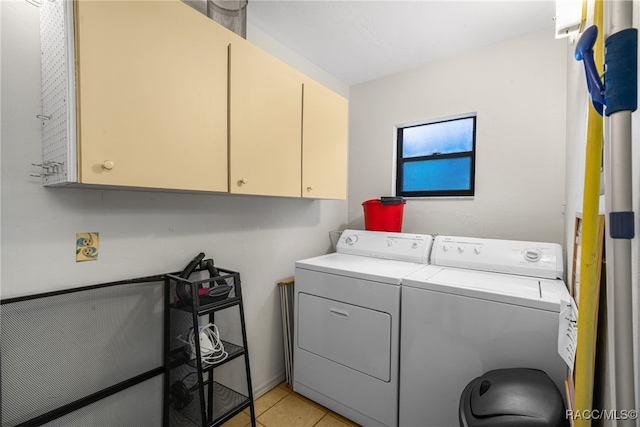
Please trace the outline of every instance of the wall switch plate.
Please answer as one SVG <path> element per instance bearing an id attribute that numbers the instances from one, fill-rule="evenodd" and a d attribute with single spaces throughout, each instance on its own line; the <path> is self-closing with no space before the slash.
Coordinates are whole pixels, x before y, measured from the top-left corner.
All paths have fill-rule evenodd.
<path id="1" fill-rule="evenodd" d="M 99 239 L 99 232 L 86 232 L 84 233 L 76 233 L 76 262 L 92 261 L 98 259 Z"/>

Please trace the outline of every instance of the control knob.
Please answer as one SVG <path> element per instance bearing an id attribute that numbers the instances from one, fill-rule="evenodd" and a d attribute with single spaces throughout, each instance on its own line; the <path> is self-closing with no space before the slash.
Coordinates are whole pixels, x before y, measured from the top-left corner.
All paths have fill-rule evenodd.
<path id="1" fill-rule="evenodd" d="M 346 243 L 351 246 L 353 246 L 358 240 L 358 239 L 357 235 L 350 235 L 345 238 L 345 243 Z"/>
<path id="2" fill-rule="evenodd" d="M 539 261 L 542 257 L 542 254 L 539 250 L 535 249 L 528 249 L 523 252 L 523 256 L 525 260 L 531 262 L 535 262 Z"/>

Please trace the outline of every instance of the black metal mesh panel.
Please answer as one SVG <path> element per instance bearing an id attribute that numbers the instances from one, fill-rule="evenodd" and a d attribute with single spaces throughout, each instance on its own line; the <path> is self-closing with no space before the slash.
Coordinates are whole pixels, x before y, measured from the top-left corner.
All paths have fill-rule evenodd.
<path id="1" fill-rule="evenodd" d="M 163 375 L 155 377 L 64 416 L 43 425 L 47 427 L 158 427 L 162 425 L 162 407 Z"/>
<path id="2" fill-rule="evenodd" d="M 149 282 L 99 288 L 0 305 L 2 336 L 0 348 L 2 408 L 1 416 L 3 425 L 14 425 L 38 416 L 125 380 L 163 365 L 162 333 L 163 329 L 163 282 Z"/>

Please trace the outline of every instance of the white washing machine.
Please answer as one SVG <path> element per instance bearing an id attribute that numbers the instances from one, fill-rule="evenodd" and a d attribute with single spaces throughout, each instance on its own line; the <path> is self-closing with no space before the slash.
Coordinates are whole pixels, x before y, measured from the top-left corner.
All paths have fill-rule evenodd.
<path id="1" fill-rule="evenodd" d="M 567 368 L 558 352 L 559 317 L 562 301 L 569 301 L 569 295 L 563 280 L 563 259 L 561 247 L 557 244 L 440 236 L 434 239 L 430 265 L 404 278 L 402 288 L 402 320 L 400 370 L 399 424 L 403 427 L 459 427 L 458 406 L 461 393 L 470 381 L 492 369 L 522 367 L 544 370 L 554 381 L 563 394 Z"/>
<path id="2" fill-rule="evenodd" d="M 433 239 L 431 235 L 344 230 L 337 244 L 337 252 L 296 262 L 295 281 L 294 368 L 293 387 L 295 391 L 359 424 L 369 426 L 398 426 L 399 355 L 401 282 L 403 277 L 423 267 L 428 261 Z"/>

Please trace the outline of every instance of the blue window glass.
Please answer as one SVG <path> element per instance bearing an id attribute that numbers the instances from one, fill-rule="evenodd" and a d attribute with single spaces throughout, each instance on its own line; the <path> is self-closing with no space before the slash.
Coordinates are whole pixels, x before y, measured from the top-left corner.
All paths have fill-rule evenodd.
<path id="1" fill-rule="evenodd" d="M 475 155 L 475 141 L 476 115 L 472 115 L 465 117 L 428 123 L 407 127 L 399 127 L 398 131 L 396 191 L 397 195 L 406 197 L 417 196 L 451 196 L 474 195 Z"/>
<path id="2" fill-rule="evenodd" d="M 403 157 L 406 158 L 437 154 L 445 154 L 469 151 L 473 149 L 474 118 L 467 118 L 465 119 L 455 120 L 405 128 L 403 134 Z"/>
<path id="3" fill-rule="evenodd" d="M 468 158 L 459 158 L 428 160 L 412 162 L 405 164 L 403 179 L 405 191 L 436 191 L 459 190 L 468 190 L 470 187 L 470 178 L 469 173 L 471 160 Z"/>

